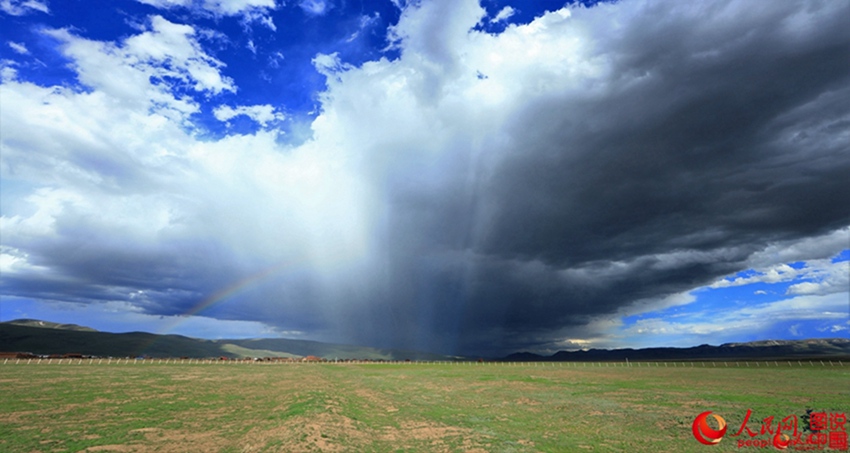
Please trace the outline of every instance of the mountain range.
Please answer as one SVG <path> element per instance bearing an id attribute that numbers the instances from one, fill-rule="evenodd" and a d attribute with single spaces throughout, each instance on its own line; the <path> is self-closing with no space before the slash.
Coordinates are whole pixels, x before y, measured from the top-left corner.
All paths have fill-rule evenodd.
<path id="1" fill-rule="evenodd" d="M 163 335 L 144 332 L 110 333 L 72 324 L 63 324 L 31 319 L 20 319 L 0 323 L 0 352 L 27 352 L 40 355 L 73 353 L 101 357 L 132 357 L 143 356 L 156 358 L 175 357 L 205 358 L 210 357 L 244 358 L 253 357 L 304 357 L 310 355 L 330 360 L 339 359 L 396 360 L 456 360 L 460 357 L 405 350 L 387 349 L 279 338 L 206 340 L 177 335 Z"/>
<path id="2" fill-rule="evenodd" d="M 505 360 L 512 361 L 621 361 L 627 360 L 636 361 L 721 360 L 809 360 L 813 359 L 850 360 L 850 339 L 832 338 L 830 339 L 778 340 L 757 341 L 742 343 L 727 343 L 716 346 L 704 344 L 699 346 L 684 348 L 663 347 L 638 349 L 594 349 L 575 351 L 560 351 L 550 356 L 543 356 L 526 352 L 509 355 Z"/>
<path id="3" fill-rule="evenodd" d="M 27 352 L 40 355 L 72 353 L 103 357 L 188 357 L 195 358 L 218 357 L 236 358 L 259 357 L 303 357 L 311 355 L 327 359 L 406 360 L 425 360 L 442 361 L 465 360 L 469 358 L 422 352 L 368 347 L 279 338 L 206 340 L 177 335 L 163 335 L 144 332 L 115 333 L 101 332 L 91 328 L 72 324 L 63 324 L 31 319 L 20 319 L 0 323 L 0 352 Z M 686 348 L 667 347 L 638 349 L 595 349 L 576 351 L 561 351 L 548 356 L 525 352 L 516 353 L 497 360 L 510 361 L 626 361 L 715 360 L 850 360 L 850 338 L 797 340 L 771 340 L 742 343 L 727 343 L 719 346 L 703 345 Z"/>

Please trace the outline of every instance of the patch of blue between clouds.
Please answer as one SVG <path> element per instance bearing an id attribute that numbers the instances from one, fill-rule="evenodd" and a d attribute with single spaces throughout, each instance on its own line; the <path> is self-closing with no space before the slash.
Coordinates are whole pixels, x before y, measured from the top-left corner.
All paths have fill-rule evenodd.
<path id="1" fill-rule="evenodd" d="M 736 286 L 713 288 L 707 286 L 695 289 L 689 293 L 696 299 L 688 304 L 668 307 L 660 310 L 645 312 L 621 318 L 624 327 L 634 326 L 639 320 L 652 319 L 687 321 L 694 321 L 707 314 L 735 310 L 764 303 L 776 302 L 796 297 L 794 294 L 788 294 L 788 289 L 793 285 L 805 282 L 812 282 L 816 279 L 802 277 L 791 280 L 772 283 L 757 282 Z M 825 325 L 834 323 L 819 321 L 796 321 L 786 326 L 782 323 L 774 324 L 774 330 L 780 329 L 783 337 L 794 331 L 806 333 L 796 336 L 805 337 L 807 332 L 811 336 L 822 336 Z M 740 278 L 748 278 L 762 274 L 754 269 L 747 269 L 728 276 L 724 279 L 730 281 Z M 850 260 L 850 249 L 845 249 L 831 259 L 832 264 Z M 795 270 L 803 269 L 806 265 L 805 261 L 790 262 L 786 264 Z M 798 324 L 798 328 L 789 330 L 792 326 Z"/>
<path id="2" fill-rule="evenodd" d="M 578 6 L 591 7 L 606 1 L 593 0 L 483 0 L 480 5 L 487 11 L 487 16 L 473 30 L 494 34 L 500 33 L 513 24 L 526 24 L 541 16 L 546 11 L 555 11 L 567 6 Z M 511 16 L 503 20 L 497 21 L 492 21 L 506 6 L 513 9 Z"/>

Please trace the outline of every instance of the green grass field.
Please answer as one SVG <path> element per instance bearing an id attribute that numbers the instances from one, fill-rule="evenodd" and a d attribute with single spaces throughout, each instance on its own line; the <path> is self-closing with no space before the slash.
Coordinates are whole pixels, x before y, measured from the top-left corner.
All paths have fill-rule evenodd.
<path id="1" fill-rule="evenodd" d="M 702 446 L 692 436 L 691 425 L 695 415 L 710 409 L 726 418 L 730 434 L 738 429 L 748 408 L 754 411 L 749 425 L 758 430 L 760 419 L 773 415 L 777 420 L 791 414 L 802 415 L 807 408 L 834 412 L 850 410 L 850 366 L 795 366 L 704 367 L 624 366 L 569 364 L 258 364 L 238 363 L 188 364 L 66 362 L 61 363 L 0 364 L 0 451 L 17 452 L 101 451 L 226 452 L 293 451 L 462 451 L 466 452 L 585 451 L 707 452 L 740 451 L 733 439 L 725 439 L 717 446 Z"/>

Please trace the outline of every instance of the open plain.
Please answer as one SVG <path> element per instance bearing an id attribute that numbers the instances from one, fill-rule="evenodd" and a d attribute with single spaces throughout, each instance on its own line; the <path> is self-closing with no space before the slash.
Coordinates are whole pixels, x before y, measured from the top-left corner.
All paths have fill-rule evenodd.
<path id="1" fill-rule="evenodd" d="M 850 407 L 850 366 L 846 363 L 767 362 L 729 363 L 594 363 L 288 363 L 127 361 L 94 360 L 0 361 L 0 451 L 19 452 L 105 451 L 174 452 L 199 451 L 244 452 L 362 451 L 367 452 L 426 451 L 502 452 L 625 451 L 669 452 L 744 451 L 730 435 L 739 429 L 749 408 L 753 414 L 747 425 L 757 431 L 762 419 L 773 416 L 776 421 L 793 414 L 801 419 L 806 410 L 844 412 Z M 722 415 L 729 424 L 729 433 L 717 446 L 707 447 L 694 440 L 692 422 L 699 413 L 710 410 Z"/>

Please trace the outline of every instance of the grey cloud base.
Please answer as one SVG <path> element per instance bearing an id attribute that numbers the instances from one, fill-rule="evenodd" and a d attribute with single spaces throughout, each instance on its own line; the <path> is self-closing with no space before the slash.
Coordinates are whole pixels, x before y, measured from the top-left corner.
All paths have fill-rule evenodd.
<path id="1" fill-rule="evenodd" d="M 566 339 L 599 337 L 598 323 L 645 301 L 660 300 L 748 268 L 768 248 L 809 244 L 800 258 L 826 258 L 850 246 L 840 240 L 850 223 L 847 176 L 850 172 L 850 27 L 850 3 L 835 2 L 735 2 L 623 1 L 589 8 L 571 8 L 493 36 L 471 31 L 483 13 L 476 1 L 432 2 L 409 6 L 393 31 L 403 52 L 400 60 L 368 63 L 359 68 L 323 66 L 329 82 L 312 140 L 298 148 L 272 150 L 293 173 L 304 174 L 302 154 L 326 169 L 344 166 L 330 187 L 307 179 L 299 189 L 311 194 L 303 204 L 285 198 L 299 192 L 249 180 L 264 162 L 259 160 L 237 177 L 239 195 L 191 190 L 170 180 L 154 183 L 155 191 L 176 191 L 171 225 L 135 248 L 140 232 L 102 229 L 100 239 L 83 242 L 95 228 L 64 213 L 52 239 L 34 240 L 19 234 L 4 238 L 4 245 L 26 252 L 39 270 L 3 277 L 2 292 L 20 297 L 81 302 L 124 300 L 154 314 L 182 314 L 242 280 L 282 266 L 205 314 L 226 319 L 259 320 L 286 330 L 305 330 L 327 340 L 446 353 L 500 355 L 519 350 L 546 350 Z M 839 234 L 837 245 L 825 249 L 816 245 Z M 245 209 L 246 199 L 264 208 Z M 144 292 L 132 301 L 126 293 Z M 3 166 L 12 169 L 15 154 Z"/>

